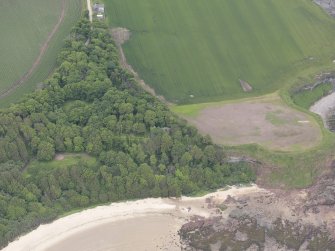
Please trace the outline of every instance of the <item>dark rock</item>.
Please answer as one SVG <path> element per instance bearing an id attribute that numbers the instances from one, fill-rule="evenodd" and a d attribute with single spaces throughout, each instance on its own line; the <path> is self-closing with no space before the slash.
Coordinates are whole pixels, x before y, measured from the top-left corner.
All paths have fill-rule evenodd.
<path id="1" fill-rule="evenodd" d="M 235 200 L 232 196 L 228 195 L 225 201 L 224 200 L 225 204 L 236 203 L 236 198 Z"/>

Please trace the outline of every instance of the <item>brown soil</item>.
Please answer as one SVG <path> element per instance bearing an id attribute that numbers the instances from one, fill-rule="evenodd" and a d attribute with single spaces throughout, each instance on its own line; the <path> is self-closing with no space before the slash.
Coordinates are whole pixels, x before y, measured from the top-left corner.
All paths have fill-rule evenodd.
<path id="1" fill-rule="evenodd" d="M 35 70 L 39 65 L 41 61 L 41 60 L 49 46 L 50 41 L 58 30 L 65 17 L 65 7 L 66 1 L 62 0 L 61 7 L 61 13 L 58 20 L 57 24 L 54 26 L 53 30 L 49 33 L 47 38 L 41 47 L 40 50 L 38 57 L 36 58 L 31 67 L 21 78 L 14 83 L 8 88 L 0 92 L 0 99 L 5 97 L 9 95 L 20 86 L 24 84 L 31 76 Z"/>
<path id="2" fill-rule="evenodd" d="M 210 107 L 202 110 L 198 116 L 186 119 L 198 128 L 201 133 L 208 134 L 213 138 L 214 142 L 219 144 L 236 145 L 242 144 L 257 143 L 273 149 L 289 150 L 299 148 L 307 148 L 317 145 L 321 139 L 321 135 L 320 130 L 304 113 L 296 111 L 278 102 L 242 102 Z"/>
<path id="3" fill-rule="evenodd" d="M 112 34 L 112 36 L 117 46 L 120 46 L 130 39 L 131 34 L 129 30 L 125 28 L 117 27 L 119 28 L 114 28 L 111 30 Z M 125 62 L 123 61 L 122 61 L 123 63 Z"/>
<path id="4" fill-rule="evenodd" d="M 119 28 L 113 28 L 111 31 L 113 39 L 119 51 L 120 57 L 120 63 L 122 67 L 128 71 L 133 74 L 137 82 L 145 91 L 158 98 L 159 100 L 168 105 L 172 105 L 172 103 L 168 102 L 163 96 L 159 95 L 157 95 L 154 89 L 148 85 L 147 85 L 143 79 L 141 79 L 139 75 L 127 61 L 126 57 L 123 50 L 122 45 L 123 44 L 130 39 L 131 34 L 129 30 L 125 28 L 117 27 Z"/>
<path id="5" fill-rule="evenodd" d="M 63 160 L 64 160 L 65 156 L 64 154 L 56 154 L 54 158 L 54 159 L 58 161 Z"/>

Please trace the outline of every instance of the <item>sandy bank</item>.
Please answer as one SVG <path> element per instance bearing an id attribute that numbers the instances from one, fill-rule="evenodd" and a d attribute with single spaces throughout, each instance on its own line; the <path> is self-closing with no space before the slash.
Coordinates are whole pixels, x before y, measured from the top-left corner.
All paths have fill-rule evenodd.
<path id="1" fill-rule="evenodd" d="M 330 111 L 335 108 L 335 92 L 331 93 L 331 94 L 324 97 L 318 101 L 313 105 L 310 107 L 310 111 L 315 113 L 321 116 L 322 119 L 326 128 L 328 128 L 327 121 L 327 117 Z"/>
<path id="2" fill-rule="evenodd" d="M 264 191 L 255 185 L 252 186 L 240 188 L 234 187 L 227 190 L 218 191 L 201 197 L 183 197 L 179 199 L 163 199 L 159 198 L 125 202 L 113 203 L 107 206 L 101 206 L 83 211 L 57 220 L 52 223 L 40 226 L 35 230 L 9 244 L 3 251 L 14 251 L 32 250 L 37 251 L 46 250 L 50 251 L 57 250 L 133 250 L 135 244 L 138 250 L 180 250 L 180 245 L 177 233 L 183 223 L 193 215 L 209 216 L 215 213 L 213 209 L 209 209 L 206 205 L 206 198 L 214 198 L 220 200 L 225 200 L 228 195 L 235 196 Z"/>

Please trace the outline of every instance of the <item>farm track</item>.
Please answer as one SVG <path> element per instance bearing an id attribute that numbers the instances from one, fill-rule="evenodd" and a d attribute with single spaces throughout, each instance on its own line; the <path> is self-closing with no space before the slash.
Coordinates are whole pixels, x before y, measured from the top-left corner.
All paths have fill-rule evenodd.
<path id="1" fill-rule="evenodd" d="M 166 100 L 164 96 L 160 95 L 158 95 L 154 89 L 146 83 L 145 82 L 128 62 L 123 49 L 122 46 L 125 42 L 129 40 L 131 35 L 130 31 L 125 28 L 117 27 L 119 28 L 114 28 L 111 30 L 112 36 L 119 52 L 119 60 L 122 67 L 126 70 L 133 74 L 136 81 L 144 90 L 157 98 L 162 102 L 169 106 L 173 105 L 173 103 Z"/>
<path id="2" fill-rule="evenodd" d="M 0 99 L 7 97 L 9 95 L 19 87 L 23 85 L 31 76 L 39 65 L 43 57 L 49 46 L 49 44 L 51 40 L 54 36 L 58 30 L 64 19 L 65 15 L 65 0 L 62 0 L 61 7 L 61 13 L 58 20 L 57 24 L 55 25 L 53 29 L 48 35 L 48 36 L 46 40 L 43 44 L 40 49 L 40 52 L 38 56 L 33 63 L 31 67 L 21 78 L 6 89 L 0 92 Z"/>
<path id="3" fill-rule="evenodd" d="M 93 18 L 93 13 L 91 4 L 91 0 L 87 0 L 87 7 L 89 14 L 89 19 L 92 24 Z"/>

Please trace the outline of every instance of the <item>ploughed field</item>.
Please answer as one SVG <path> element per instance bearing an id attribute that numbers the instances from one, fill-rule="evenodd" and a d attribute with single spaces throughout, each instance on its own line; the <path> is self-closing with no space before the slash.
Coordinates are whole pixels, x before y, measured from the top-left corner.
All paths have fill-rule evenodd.
<path id="1" fill-rule="evenodd" d="M 160 95 L 175 103 L 195 103 L 259 95 L 272 92 L 280 88 L 288 78 L 298 76 L 300 71 L 312 71 L 324 65 L 331 63 L 335 54 L 335 21 L 311 1 L 273 0 L 154 0 L 106 0 L 107 17 L 111 26 L 128 28 L 131 33 L 130 40 L 123 45 L 127 60 L 146 82 Z M 248 94 L 243 91 L 240 85 L 239 79 L 246 81 L 252 86 L 253 90 Z"/>
<path id="2" fill-rule="evenodd" d="M 31 91 L 51 73 L 56 63 L 57 56 L 64 44 L 64 41 L 70 32 L 71 28 L 78 19 L 81 13 L 82 7 L 82 0 L 28 0 L 22 1 L 2 0 L 0 3 L 0 28 L 1 32 L 0 49 L 0 61 L 1 65 L 0 70 L 0 105 L 6 105 L 20 98 L 25 93 Z M 25 78 L 20 87 L 12 88 L 23 78 Z M 32 73 L 26 78 L 23 76 L 33 68 Z M 41 49 L 45 52 L 41 54 Z"/>

